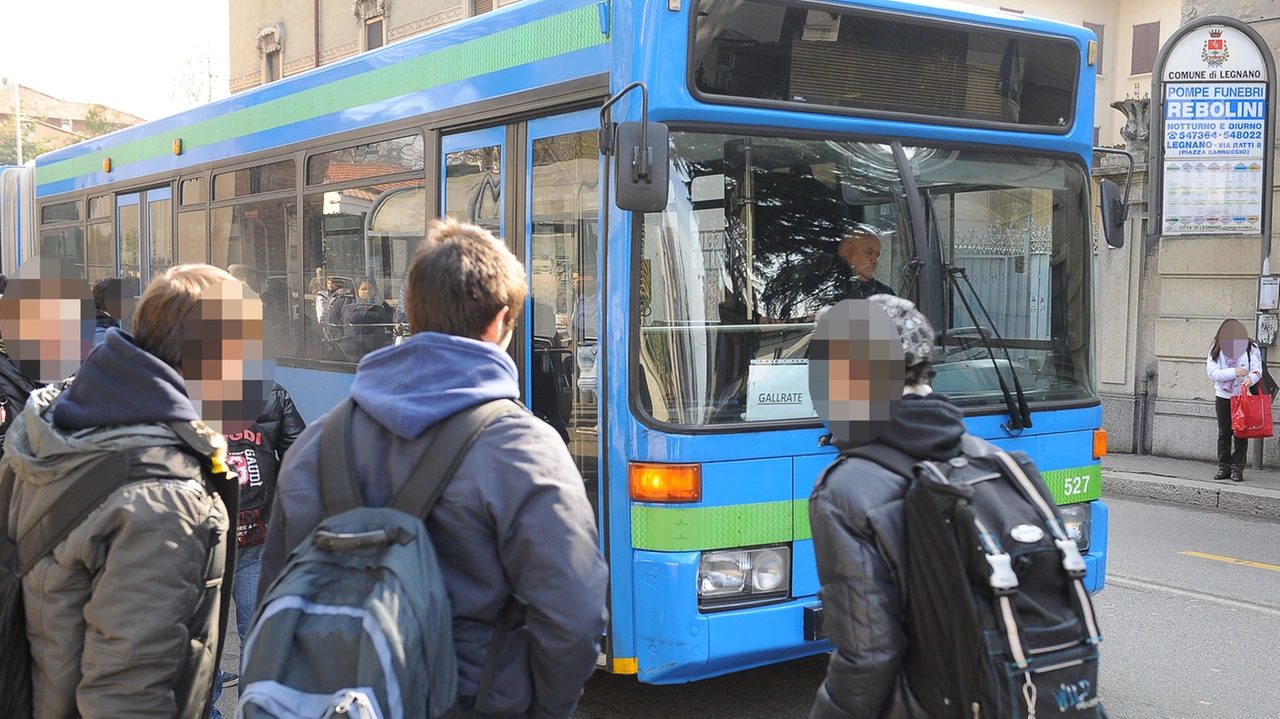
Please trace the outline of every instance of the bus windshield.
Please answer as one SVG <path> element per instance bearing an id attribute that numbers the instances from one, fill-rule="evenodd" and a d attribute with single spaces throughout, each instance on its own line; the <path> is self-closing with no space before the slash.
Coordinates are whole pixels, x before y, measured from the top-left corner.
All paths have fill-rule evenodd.
<path id="1" fill-rule="evenodd" d="M 709 101 L 718 96 L 733 103 L 805 105 L 807 110 L 865 113 L 906 113 L 931 116 L 943 122 L 1010 125 L 1065 132 L 1071 123 L 1081 53 L 1071 40 L 859 8 L 839 9 L 829 5 L 751 0 L 698 0 L 690 80 L 693 90 Z"/>
<path id="2" fill-rule="evenodd" d="M 664 212 L 646 214 L 640 231 L 638 303 L 639 404 L 654 421 L 684 426 L 710 426 L 749 422 L 815 422 L 807 381 L 807 348 L 818 311 L 842 299 L 887 291 L 922 302 L 937 331 L 934 386 L 964 408 L 1004 407 L 998 372 L 1012 389 L 1014 371 L 1031 403 L 1093 399 L 1091 310 L 1092 246 L 1088 231 L 1087 178 L 1082 164 L 1061 159 L 908 146 L 898 158 L 889 143 L 681 132 L 671 134 L 672 198 Z M 909 206 L 923 207 L 927 239 L 914 241 Z M 973 287 L 944 283 L 944 264 L 963 268 Z M 898 161 L 910 166 L 920 202 L 908 201 Z M 978 321 L 971 319 L 958 293 L 968 299 Z"/>

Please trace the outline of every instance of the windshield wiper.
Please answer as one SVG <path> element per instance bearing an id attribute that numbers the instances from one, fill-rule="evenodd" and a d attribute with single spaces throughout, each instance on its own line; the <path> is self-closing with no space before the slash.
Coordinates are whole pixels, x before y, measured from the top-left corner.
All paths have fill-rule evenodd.
<path id="1" fill-rule="evenodd" d="M 941 230 L 938 223 L 933 194 L 925 191 L 924 196 L 928 204 L 928 218 L 933 235 L 937 238 L 938 260 L 945 276 L 950 281 L 949 296 L 959 296 L 989 356 L 1003 396 L 1010 419 L 1002 428 L 1015 435 L 1032 426 L 1029 407 L 1006 344 L 981 299 L 972 286 L 964 267 L 948 263 L 943 255 Z M 1017 398 L 1016 403 L 1001 373 L 993 350 L 969 303 L 955 281 L 957 276 L 963 279 L 984 315 L 1004 354 L 1014 386 Z M 944 317 L 943 331 L 944 345 L 946 333 L 946 318 Z"/>
<path id="2" fill-rule="evenodd" d="M 959 297 L 985 346 L 1002 391 L 1010 418 L 1008 424 L 1002 427 L 1012 433 L 1019 433 L 1024 429 L 1033 427 L 1029 407 L 1006 343 L 971 283 L 963 266 L 944 264 L 943 269 L 953 286 L 955 295 Z M 962 290 L 954 286 L 956 277 L 962 278 L 985 317 L 992 332 L 1002 348 L 1014 385 L 1017 398 L 1016 407 L 1012 396 L 999 369 L 994 352 L 973 311 Z"/>

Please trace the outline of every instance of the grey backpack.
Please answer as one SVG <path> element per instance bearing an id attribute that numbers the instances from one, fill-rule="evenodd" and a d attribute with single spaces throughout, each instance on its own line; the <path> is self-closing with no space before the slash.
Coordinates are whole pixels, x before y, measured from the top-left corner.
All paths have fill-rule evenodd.
<path id="1" fill-rule="evenodd" d="M 378 719 L 458 717 L 456 663 L 450 603 L 436 554 L 424 522 L 471 445 L 486 427 L 499 416 L 523 410 L 511 400 L 497 400 L 461 411 L 445 421 L 388 508 L 362 507 L 351 454 L 352 400 L 346 399 L 330 415 L 321 435 L 321 492 L 327 517 L 291 554 L 285 568 L 263 597 L 243 648 L 243 666 L 237 718 L 319 719 L 338 716 Z M 491 641 L 474 708 L 483 713 L 491 685 L 502 631 L 500 626 Z"/>

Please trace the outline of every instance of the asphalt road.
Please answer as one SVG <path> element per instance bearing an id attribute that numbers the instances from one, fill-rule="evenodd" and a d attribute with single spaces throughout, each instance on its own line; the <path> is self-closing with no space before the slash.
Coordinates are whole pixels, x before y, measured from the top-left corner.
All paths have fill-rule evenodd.
<path id="1" fill-rule="evenodd" d="M 1280 520 L 1258 518 L 1218 511 L 1107 497 L 1111 513 L 1111 537 L 1107 587 L 1095 600 L 1104 633 L 1099 691 L 1112 719 L 1275 719 L 1280 716 L 1280 568 Z M 1254 564 L 1231 563 L 1227 558 Z"/>
<path id="2" fill-rule="evenodd" d="M 1107 497 L 1112 516 L 1107 588 L 1094 598 L 1103 632 L 1100 692 L 1111 719 L 1280 719 L 1280 521 L 1200 508 Z M 826 656 L 822 655 L 691 684 L 659 687 L 640 684 L 634 677 L 596 673 L 587 685 L 574 719 L 801 719 L 808 716 L 813 697 L 825 674 Z M 219 704 L 226 716 L 233 716 L 235 691 L 231 689 Z M 234 666 L 237 650 L 234 633 L 229 639 L 225 666 Z"/>

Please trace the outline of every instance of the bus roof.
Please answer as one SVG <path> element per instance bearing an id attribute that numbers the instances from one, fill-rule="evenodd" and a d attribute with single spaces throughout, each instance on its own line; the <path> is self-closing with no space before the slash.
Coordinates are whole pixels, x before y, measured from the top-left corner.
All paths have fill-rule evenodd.
<path id="1" fill-rule="evenodd" d="M 644 0 L 614 0 L 613 5 L 585 0 L 523 0 L 491 12 L 164 118 L 138 125 L 42 155 L 36 161 L 36 196 L 41 197 L 163 173 L 172 174 L 226 157 L 268 150 L 305 140 L 429 113 L 460 104 L 609 72 L 610 12 L 653 12 Z M 1086 28 L 943 0 L 865 0 L 838 4 L 1069 37 L 1081 44 L 1092 36 Z M 175 140 L 181 140 L 181 154 L 175 154 Z M 104 161 L 110 159 L 111 169 L 105 172 Z"/>
<path id="2" fill-rule="evenodd" d="M 472 101 L 607 71 L 609 37 L 602 31 L 602 17 L 596 3 L 582 0 L 526 0 L 484 15 L 244 92 L 156 121 L 145 123 L 45 154 L 36 163 L 37 195 L 42 196 L 194 166 L 222 157 L 278 147 L 308 137 L 326 135 L 450 107 L 462 100 Z M 174 155 L 174 140 L 182 140 L 182 155 Z M 103 161 L 111 159 L 112 172 L 103 172 Z"/>

